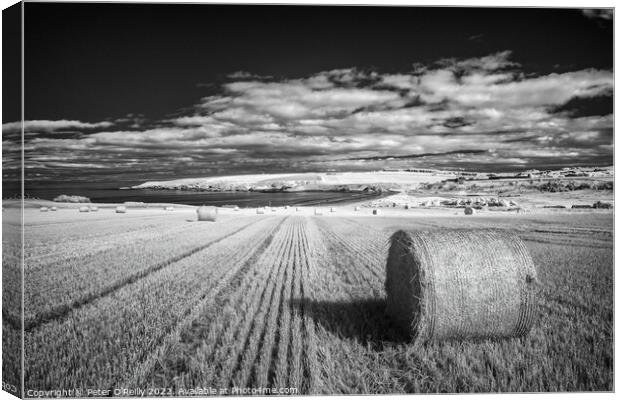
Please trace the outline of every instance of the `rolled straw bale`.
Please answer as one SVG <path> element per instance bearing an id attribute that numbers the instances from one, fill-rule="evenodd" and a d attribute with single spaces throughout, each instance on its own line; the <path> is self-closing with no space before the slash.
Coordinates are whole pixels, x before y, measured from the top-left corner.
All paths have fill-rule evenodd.
<path id="1" fill-rule="evenodd" d="M 98 207 L 96 206 L 91 206 L 90 209 L 91 212 L 96 212 L 98 211 Z"/>
<path id="2" fill-rule="evenodd" d="M 172 206 L 167 206 L 163 208 L 165 209 L 163 210 L 168 211 L 174 211 L 174 207 Z"/>
<path id="3" fill-rule="evenodd" d="M 50 206 L 50 211 L 57 211 L 57 207 L 53 206 L 51 208 Z"/>
<path id="4" fill-rule="evenodd" d="M 331 211 L 332 213 L 336 211 L 335 208 L 331 207 L 330 209 L 330 213 Z"/>
<path id="5" fill-rule="evenodd" d="M 361 210 L 360 209 L 359 205 L 358 207 L 357 205 L 354 210 L 357 211 Z"/>
<path id="6" fill-rule="evenodd" d="M 404 207 L 404 209 L 409 209 L 410 208 L 409 204 L 405 204 Z"/>
<path id="7" fill-rule="evenodd" d="M 378 215 L 380 214 L 380 210 L 378 209 L 373 209 L 372 213 L 374 214 L 372 215 Z"/>
<path id="8" fill-rule="evenodd" d="M 272 212 L 276 212 L 278 210 L 276 208 L 272 208 L 271 210 Z"/>
<path id="9" fill-rule="evenodd" d="M 116 213 L 126 213 L 127 211 L 127 207 L 123 205 L 119 206 L 117 206 L 115 210 Z"/>
<path id="10" fill-rule="evenodd" d="M 83 206 L 79 207 L 79 212 L 89 212 L 89 208 L 86 206 Z"/>
<path id="11" fill-rule="evenodd" d="M 285 205 L 284 209 L 288 209 L 290 207 L 287 205 Z"/>
<path id="12" fill-rule="evenodd" d="M 322 209 L 318 208 L 315 208 L 314 213 L 314 215 L 322 215 L 323 213 Z"/>
<path id="13" fill-rule="evenodd" d="M 235 205 L 234 210 L 235 211 L 239 211 L 239 207 Z"/>
<path id="14" fill-rule="evenodd" d="M 296 207 L 296 211 L 300 211 L 302 209 L 300 207 Z"/>
<path id="15" fill-rule="evenodd" d="M 204 206 L 204 205 L 195 210 L 197 211 L 198 221 L 209 221 L 213 222 L 216 221 L 217 217 L 217 208 L 213 206 Z"/>
<path id="16" fill-rule="evenodd" d="M 256 210 L 256 214 L 264 214 L 264 209 L 262 208 L 257 208 Z"/>
<path id="17" fill-rule="evenodd" d="M 465 215 L 471 215 L 475 214 L 475 209 L 471 207 L 468 206 L 464 208 L 464 211 Z"/>
<path id="18" fill-rule="evenodd" d="M 40 212 L 47 212 L 49 211 L 48 207 L 43 207 L 45 206 L 41 207 L 40 208 Z"/>
<path id="19" fill-rule="evenodd" d="M 536 269 L 526 247 L 518 236 L 510 233 L 494 230 L 473 230 L 458 229 L 452 230 L 410 232 L 401 230 L 392 235 L 386 271 L 387 314 L 416 341 L 426 342 L 431 340 L 515 337 L 526 335 L 532 327 L 534 318 Z"/>

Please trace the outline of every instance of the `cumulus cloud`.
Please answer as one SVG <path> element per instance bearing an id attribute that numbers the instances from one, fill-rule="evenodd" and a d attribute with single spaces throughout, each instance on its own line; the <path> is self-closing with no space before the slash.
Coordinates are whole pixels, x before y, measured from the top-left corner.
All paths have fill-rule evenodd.
<path id="1" fill-rule="evenodd" d="M 218 93 L 203 98 L 193 108 L 194 112 L 146 126 L 144 121 L 114 129 L 110 123 L 86 123 L 78 121 L 26 121 L 27 130 L 46 132 L 76 129 L 84 134 L 76 136 L 36 135 L 26 140 L 27 158 L 43 168 L 59 167 L 61 163 L 99 165 L 110 165 L 110 169 L 159 174 L 169 171 L 249 172 L 261 168 L 284 168 L 300 170 L 365 169 L 419 165 L 433 167 L 483 169 L 503 167 L 515 169 L 554 164 L 559 161 L 592 164 L 611 161 L 613 152 L 613 116 L 606 107 L 601 113 L 591 109 L 583 115 L 573 109 L 583 104 L 598 104 L 581 100 L 609 97 L 613 90 L 612 71 L 590 69 L 544 75 L 525 75 L 509 51 L 468 59 L 443 59 L 428 65 L 414 64 L 409 72 L 390 73 L 352 68 L 324 71 L 302 78 L 277 80 L 243 72 L 230 73 Z M 3 130 L 16 129 L 15 125 L 5 124 Z"/>

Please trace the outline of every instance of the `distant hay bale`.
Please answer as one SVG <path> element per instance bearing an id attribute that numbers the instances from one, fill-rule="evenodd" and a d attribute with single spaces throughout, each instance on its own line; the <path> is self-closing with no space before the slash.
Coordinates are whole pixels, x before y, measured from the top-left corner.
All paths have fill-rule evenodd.
<path id="1" fill-rule="evenodd" d="M 90 209 L 91 212 L 97 212 L 99 210 L 97 206 L 91 206 Z"/>
<path id="2" fill-rule="evenodd" d="M 331 207 L 330 209 L 330 213 L 331 211 L 332 213 L 336 211 L 335 208 Z"/>
<path id="3" fill-rule="evenodd" d="M 287 204 L 284 208 L 284 209 L 288 209 L 289 207 Z"/>
<path id="4" fill-rule="evenodd" d="M 409 209 L 410 208 L 409 204 L 405 204 L 404 207 L 404 209 Z"/>
<path id="5" fill-rule="evenodd" d="M 319 208 L 315 208 L 314 213 L 314 215 L 323 215 L 323 211 Z"/>
<path id="6" fill-rule="evenodd" d="M 90 211 L 89 207 L 85 206 L 81 206 L 80 208 L 79 206 L 79 212 L 88 212 Z"/>
<path id="7" fill-rule="evenodd" d="M 356 211 L 360 211 L 360 207 L 358 206 L 356 206 L 354 210 Z"/>
<path id="8" fill-rule="evenodd" d="M 115 210 L 116 213 L 126 213 L 127 211 L 127 207 L 123 205 L 119 205 L 121 206 L 117 206 Z"/>
<path id="9" fill-rule="evenodd" d="M 272 208 L 271 210 L 272 212 L 276 212 L 278 210 L 276 208 Z"/>
<path id="10" fill-rule="evenodd" d="M 458 229 L 435 231 L 399 231 L 392 235 L 386 271 L 387 314 L 416 341 L 426 342 L 431 340 L 514 337 L 524 336 L 530 331 L 534 320 L 536 269 L 526 247 L 519 237 L 511 233 L 494 230 L 469 230 Z"/>
<path id="11" fill-rule="evenodd" d="M 174 207 L 172 206 L 167 206 L 163 208 L 165 209 L 163 210 L 168 211 L 174 211 Z"/>
<path id="12" fill-rule="evenodd" d="M 235 205 L 234 210 L 235 211 L 239 211 L 239 207 Z"/>
<path id="13" fill-rule="evenodd" d="M 296 207 L 296 211 L 301 211 L 301 208 L 300 207 Z"/>
<path id="14" fill-rule="evenodd" d="M 43 207 L 45 206 L 41 207 L 40 208 L 40 212 L 47 212 L 49 211 L 48 207 Z"/>
<path id="15" fill-rule="evenodd" d="M 372 215 L 378 215 L 380 214 L 380 210 L 378 209 L 373 209 L 372 213 L 374 214 Z"/>
<path id="16" fill-rule="evenodd" d="M 264 209 L 262 208 L 257 208 L 256 210 L 256 214 L 264 214 Z"/>
<path id="17" fill-rule="evenodd" d="M 50 206 L 50 211 L 57 211 L 57 207 L 53 206 L 51 208 Z"/>
<path id="18" fill-rule="evenodd" d="M 464 208 L 464 211 L 465 215 L 471 215 L 475 214 L 475 209 L 471 207 L 468 206 Z"/>
<path id="19" fill-rule="evenodd" d="M 213 206 L 201 206 L 196 210 L 197 212 L 198 221 L 209 221 L 213 222 L 216 221 L 217 217 L 217 208 Z"/>

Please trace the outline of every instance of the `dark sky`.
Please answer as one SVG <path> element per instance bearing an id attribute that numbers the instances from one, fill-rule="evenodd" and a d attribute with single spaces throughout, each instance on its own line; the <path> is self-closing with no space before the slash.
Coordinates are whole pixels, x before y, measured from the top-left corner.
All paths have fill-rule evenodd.
<path id="1" fill-rule="evenodd" d="M 266 171 L 288 168 L 293 170 L 372 169 L 391 165 L 342 161 L 356 158 L 445 153 L 449 156 L 414 157 L 408 162 L 445 168 L 516 169 L 561 164 L 610 164 L 612 159 L 611 108 L 613 52 L 613 20 L 611 13 L 568 9 L 271 6 L 26 3 L 25 10 L 25 96 L 26 142 L 32 142 L 32 179 L 55 179 L 78 171 L 86 177 L 132 173 L 144 179 L 190 175 L 252 172 L 258 164 Z M 514 92 L 516 99 L 495 108 L 492 96 Z M 19 120 L 19 108 L 4 108 L 3 122 Z M 532 154 L 512 153 L 506 144 L 520 141 Z M 478 145 L 488 137 L 499 144 L 492 148 Z M 518 124 L 535 114 L 539 125 Z M 455 157 L 455 150 L 485 150 Z M 11 125 L 5 125 L 4 141 L 11 137 Z M 488 122 L 495 117 L 511 121 L 503 124 Z M 475 99 L 458 96 L 480 91 Z M 516 160 L 497 164 L 493 158 Z M 540 93 L 551 93 L 550 98 L 538 99 Z M 330 85 L 312 83 L 319 78 Z M 449 82 L 441 73 L 450 72 Z M 400 158 L 397 167 L 407 163 Z"/>

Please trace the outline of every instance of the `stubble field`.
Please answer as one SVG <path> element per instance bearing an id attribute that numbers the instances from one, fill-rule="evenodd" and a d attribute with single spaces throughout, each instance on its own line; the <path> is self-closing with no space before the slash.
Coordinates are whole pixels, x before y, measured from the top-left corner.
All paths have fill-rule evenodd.
<path id="1" fill-rule="evenodd" d="M 217 222 L 196 222 L 193 211 L 139 211 L 116 215 L 110 209 L 83 215 L 72 209 L 47 214 L 26 209 L 24 286 L 25 390 L 71 389 L 162 388 L 169 394 L 192 394 L 179 389 L 248 387 L 295 388 L 302 394 L 436 392 L 613 391 L 613 217 L 611 212 L 551 215 L 410 217 L 341 216 L 280 209 L 265 215 L 229 212 L 220 215 Z M 516 232 L 527 244 L 538 270 L 537 323 L 527 338 L 498 341 L 455 341 L 416 346 L 386 318 L 384 282 L 389 236 L 398 229 L 442 229 L 456 227 L 507 229 Z M 4 332 L 15 339 L 19 330 L 18 295 L 3 297 Z M 17 257 L 3 257 L 4 287 L 19 281 Z M 4 250 L 9 255 L 12 243 L 9 233 L 18 221 L 4 215 Z"/>

